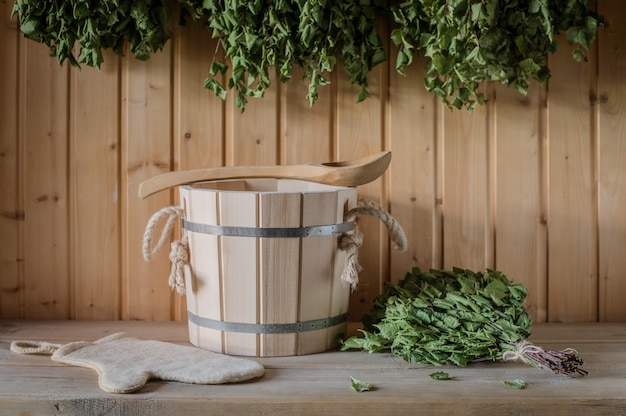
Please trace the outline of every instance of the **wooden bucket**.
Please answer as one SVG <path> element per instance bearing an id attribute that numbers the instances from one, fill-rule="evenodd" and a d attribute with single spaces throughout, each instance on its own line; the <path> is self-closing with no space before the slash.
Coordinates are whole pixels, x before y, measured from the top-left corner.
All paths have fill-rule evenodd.
<path id="1" fill-rule="evenodd" d="M 183 227 L 189 242 L 190 266 L 185 273 L 190 343 L 201 348 L 226 354 L 250 356 L 289 356 L 322 352 L 336 347 L 339 336 L 344 333 L 348 310 L 349 288 L 340 279 L 345 263 L 345 253 L 337 248 L 341 234 L 354 228 L 354 222 L 344 222 L 344 213 L 356 206 L 356 188 L 331 186 L 295 180 L 264 179 L 205 182 L 180 188 L 181 204 L 184 210 Z"/>

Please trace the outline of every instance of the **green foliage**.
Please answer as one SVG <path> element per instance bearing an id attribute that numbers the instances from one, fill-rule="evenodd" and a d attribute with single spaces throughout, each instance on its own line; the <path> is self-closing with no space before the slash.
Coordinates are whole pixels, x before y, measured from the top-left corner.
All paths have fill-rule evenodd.
<path id="1" fill-rule="evenodd" d="M 428 56 L 427 73 L 425 80 L 426 89 L 441 97 L 448 106 L 459 108 L 466 106 L 470 111 L 476 104 L 485 102 L 485 96 L 478 90 L 481 83 L 488 80 L 512 86 L 522 94 L 526 94 L 531 79 L 543 83 L 551 76 L 547 64 L 547 55 L 557 51 L 558 45 L 552 35 L 566 30 L 568 41 L 575 45 L 574 58 L 579 61 L 583 59 L 602 22 L 601 18 L 588 9 L 588 0 L 409 0 L 391 8 L 398 26 L 391 34 L 392 42 L 400 48 L 395 68 L 401 72 L 404 67 L 411 64 L 416 53 Z"/>
<path id="2" fill-rule="evenodd" d="M 81 63 L 98 68 L 103 61 L 102 50 L 110 49 L 122 56 L 125 41 L 129 42 L 131 51 L 138 59 L 147 60 L 153 52 L 162 48 L 169 37 L 167 29 L 168 14 L 164 0 L 135 0 L 131 1 L 117 0 L 94 1 L 88 0 L 56 1 L 48 0 L 17 0 L 14 4 L 12 14 L 19 16 L 21 29 L 25 37 L 47 45 L 60 64 L 67 60 L 75 67 Z M 72 50 L 77 41 L 80 46 L 80 51 L 77 59 Z"/>
<path id="3" fill-rule="evenodd" d="M 272 69 L 276 69 L 281 82 L 291 78 L 294 65 L 304 69 L 304 78 L 309 80 L 307 97 L 311 105 L 318 100 L 318 87 L 329 84 L 330 73 L 334 70 L 339 56 L 351 83 L 361 88 L 356 100 L 361 101 L 369 95 L 367 77 L 372 68 L 386 59 L 382 40 L 374 27 L 376 6 L 369 0 L 316 0 L 258 0 L 242 2 L 236 0 L 210 1 L 195 4 L 189 0 L 185 3 L 195 18 L 205 18 L 207 26 L 219 40 L 231 67 L 224 61 L 214 61 L 204 86 L 223 98 L 227 90 L 233 89 L 237 92 L 236 105 L 243 110 L 248 97 L 262 97 L 266 89 L 270 86 Z M 222 75 L 228 76 L 226 86 L 219 83 Z"/>
<path id="4" fill-rule="evenodd" d="M 525 95 L 532 79 L 543 83 L 550 77 L 546 56 L 558 49 L 553 34 L 565 31 L 568 41 L 575 46 L 573 54 L 577 61 L 586 59 L 586 53 L 603 20 L 589 9 L 589 0 L 403 0 L 391 3 L 379 0 L 181 0 L 170 2 L 163 0 L 15 0 L 13 14 L 19 15 L 21 30 L 27 38 L 46 44 L 61 64 L 68 59 L 72 65 L 86 64 L 98 68 L 102 62 L 102 50 L 111 49 L 121 55 L 126 40 L 136 58 L 145 59 L 163 47 L 168 38 L 168 24 L 171 16 L 180 9 L 181 25 L 187 17 L 202 21 L 215 37 L 224 53 L 223 61 L 215 55 L 204 86 L 223 99 L 231 89 L 236 93 L 235 104 L 243 110 L 250 97 L 261 98 L 270 86 L 275 73 L 281 83 L 291 78 L 294 67 L 301 67 L 308 84 L 308 99 L 311 105 L 318 99 L 318 88 L 330 83 L 331 75 L 339 62 L 343 66 L 350 82 L 359 87 L 357 102 L 369 97 L 367 76 L 376 65 L 386 60 L 386 39 L 381 38 L 377 27 L 383 27 L 386 18 L 391 25 L 390 41 L 399 48 L 395 67 L 399 72 L 412 63 L 416 54 L 427 56 L 427 75 L 424 81 L 427 90 L 441 97 L 448 106 L 471 109 L 486 100 L 478 88 L 485 81 L 493 81 L 512 86 Z M 76 43 L 80 45 L 78 57 L 74 56 L 73 48 Z"/>
<path id="5" fill-rule="evenodd" d="M 358 348 L 370 352 L 389 351 L 409 362 L 424 363 L 435 365 L 451 364 L 464 366 L 473 360 L 483 359 L 498 360 L 504 351 L 515 349 L 514 344 L 527 338 L 531 331 L 531 320 L 523 305 L 527 292 L 522 285 L 512 284 L 502 272 L 489 270 L 479 273 L 456 268 L 451 271 L 435 270 L 425 273 L 416 268 L 396 285 L 388 284 L 385 293 L 375 299 L 373 308 L 363 319 L 364 326 L 363 337 L 351 337 L 344 341 L 342 349 Z"/>

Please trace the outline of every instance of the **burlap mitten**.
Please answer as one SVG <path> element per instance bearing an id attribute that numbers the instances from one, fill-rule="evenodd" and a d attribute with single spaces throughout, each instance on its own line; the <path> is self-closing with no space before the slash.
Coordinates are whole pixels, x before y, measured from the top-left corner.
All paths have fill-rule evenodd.
<path id="1" fill-rule="evenodd" d="M 52 360 L 67 364 L 85 367 L 95 370 L 98 374 L 99 385 L 102 390 L 113 393 L 129 393 L 139 390 L 150 379 L 157 379 L 197 384 L 217 384 L 239 382 L 262 376 L 265 368 L 254 360 L 232 357 L 188 346 L 179 345 L 160 341 L 144 340 L 126 337 L 124 333 L 116 333 L 93 342 L 78 341 L 63 345 L 36 341 L 14 341 L 11 345 L 11 351 L 24 354 L 52 354 Z"/>

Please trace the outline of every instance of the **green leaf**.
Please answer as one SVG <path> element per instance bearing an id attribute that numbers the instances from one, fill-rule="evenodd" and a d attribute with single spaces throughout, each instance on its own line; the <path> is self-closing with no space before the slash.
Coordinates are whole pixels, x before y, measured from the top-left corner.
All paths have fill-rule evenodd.
<path id="1" fill-rule="evenodd" d="M 490 282 L 484 290 L 484 293 L 491 298 L 492 301 L 498 306 L 502 306 L 504 303 L 504 299 L 507 294 L 507 286 L 502 282 L 498 280 L 493 280 L 495 281 Z"/>
<path id="2" fill-rule="evenodd" d="M 402 30 L 398 29 L 394 29 L 391 33 L 390 38 L 393 43 L 397 46 L 401 45 L 403 42 L 404 36 Z"/>
<path id="3" fill-rule="evenodd" d="M 357 392 L 361 392 L 373 390 L 374 388 L 373 384 L 367 383 L 359 380 L 353 377 L 350 377 L 350 384 L 351 388 Z"/>
<path id="4" fill-rule="evenodd" d="M 25 20 L 21 22 L 20 26 L 20 30 L 27 36 L 33 35 L 36 32 L 37 28 L 37 22 L 33 20 Z"/>
<path id="5" fill-rule="evenodd" d="M 471 8 L 472 13 L 471 16 L 471 21 L 476 22 L 483 18 L 484 18 L 483 4 L 479 2 L 472 5 Z"/>
<path id="6" fill-rule="evenodd" d="M 452 377 L 446 372 L 436 372 L 429 374 L 430 378 L 431 378 L 435 380 L 452 380 Z"/>
<path id="7" fill-rule="evenodd" d="M 526 387 L 526 383 L 523 380 L 519 379 L 516 379 L 512 380 L 503 380 L 502 383 L 512 388 L 519 389 L 523 389 Z"/>
<path id="8" fill-rule="evenodd" d="M 229 66 L 224 63 L 220 62 L 214 62 L 211 66 L 209 70 L 209 74 L 212 76 L 216 76 L 219 74 L 223 75 L 227 73 L 228 67 Z"/>

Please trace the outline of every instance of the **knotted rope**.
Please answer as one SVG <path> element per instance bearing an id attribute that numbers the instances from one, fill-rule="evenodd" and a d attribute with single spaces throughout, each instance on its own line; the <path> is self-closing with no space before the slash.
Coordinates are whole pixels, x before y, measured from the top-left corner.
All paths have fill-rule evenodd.
<path id="1" fill-rule="evenodd" d="M 530 354 L 541 354 L 545 351 L 540 347 L 535 345 L 528 341 L 522 341 L 516 344 L 516 349 L 507 351 L 502 354 L 502 361 L 517 361 L 522 362 L 528 364 L 529 362 L 527 358 Z"/>
<path id="2" fill-rule="evenodd" d="M 567 348 L 559 351 L 547 350 L 535 345 L 528 341 L 524 340 L 515 344 L 515 350 L 506 351 L 502 355 L 502 361 L 518 361 L 559 374 L 567 375 L 571 377 L 577 374 L 585 376 L 589 373 L 580 367 L 585 363 L 579 356 L 577 351 L 571 348 Z"/>
<path id="3" fill-rule="evenodd" d="M 144 234 L 142 247 L 144 260 L 148 261 L 158 252 L 168 240 L 178 219 L 183 217 L 183 208 L 176 206 L 170 206 L 157 211 L 150 219 L 147 224 Z M 185 294 L 184 273 L 184 267 L 189 263 L 188 246 L 188 238 L 186 233 L 183 229 L 183 235 L 181 239 L 170 243 L 171 250 L 169 256 L 171 267 L 169 278 L 169 284 L 172 289 L 176 289 L 177 293 L 181 295 Z M 157 224 L 167 216 L 167 221 L 164 227 L 158 242 L 155 247 L 151 251 L 152 238 Z"/>
<path id="4" fill-rule="evenodd" d="M 400 251 L 405 251 L 407 244 L 405 233 L 399 223 L 393 217 L 374 201 L 369 199 L 362 199 L 357 202 L 357 206 L 346 213 L 344 217 L 344 221 L 354 221 L 357 215 L 365 215 L 372 216 L 381 220 L 387 228 L 391 239 L 394 243 L 394 247 Z M 339 248 L 347 252 L 346 264 L 342 273 L 341 279 L 344 284 L 349 284 L 353 291 L 358 283 L 358 273 L 362 268 L 358 262 L 358 251 L 363 242 L 363 236 L 357 226 L 352 233 L 344 233 L 339 244 Z"/>
<path id="5" fill-rule="evenodd" d="M 24 354 L 38 354 L 51 355 L 63 345 L 46 342 L 36 341 L 13 341 L 10 346 L 10 350 L 17 353 Z"/>
<path id="6" fill-rule="evenodd" d="M 157 211 L 148 221 L 144 234 L 142 247 L 144 259 L 148 261 L 158 252 L 168 240 L 177 220 L 185 215 L 181 207 L 170 206 Z M 359 200 L 356 207 L 347 212 L 344 217 L 344 221 L 354 221 L 357 215 L 368 215 L 380 219 L 386 226 L 396 249 L 404 251 L 407 245 L 406 237 L 399 223 L 388 213 L 372 200 Z M 340 279 L 354 291 L 358 283 L 358 273 L 362 269 L 358 261 L 358 251 L 363 243 L 363 235 L 355 225 L 355 229 L 351 232 L 343 234 L 339 242 L 339 248 L 347 253 L 346 263 Z M 189 263 L 188 244 L 188 236 L 184 229 L 182 238 L 171 243 L 171 250 L 169 256 L 171 267 L 169 279 L 169 285 L 181 295 L 185 294 L 184 269 Z M 168 217 L 160 237 L 155 247 L 151 249 L 154 232 L 159 222 Z"/>

